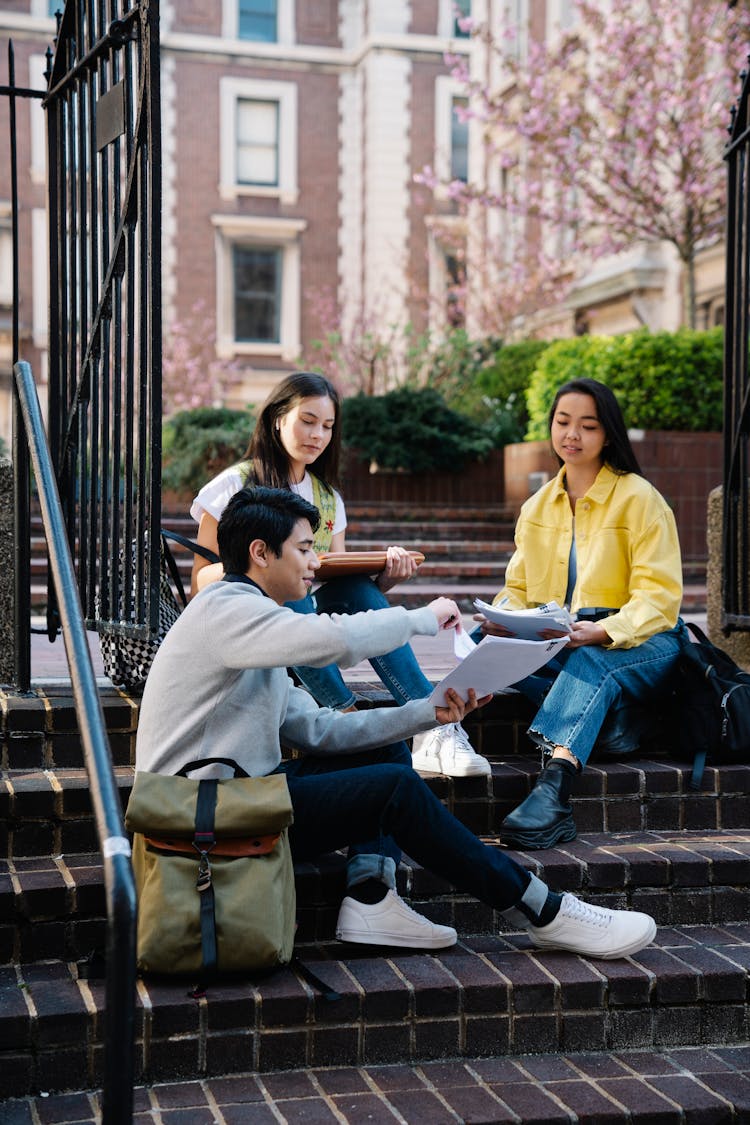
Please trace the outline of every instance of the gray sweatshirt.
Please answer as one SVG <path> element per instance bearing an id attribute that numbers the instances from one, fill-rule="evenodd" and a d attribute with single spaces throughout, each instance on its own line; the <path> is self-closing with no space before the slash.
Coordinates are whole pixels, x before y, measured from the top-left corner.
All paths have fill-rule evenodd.
<path id="1" fill-rule="evenodd" d="M 320 707 L 305 690 L 295 687 L 285 668 L 297 664 L 320 667 L 333 663 L 346 667 L 368 657 L 382 655 L 408 642 L 413 635 L 436 635 L 438 626 L 434 615 L 427 607 L 411 611 L 397 607 L 348 615 L 303 615 L 278 605 L 254 587 L 243 583 L 213 582 L 188 604 L 167 635 L 155 658 L 144 690 L 137 734 L 136 769 L 171 774 L 189 762 L 204 757 L 232 757 L 251 777 L 269 774 L 281 761 L 281 745 L 316 754 L 347 754 L 383 745 L 436 726 L 434 705 L 425 699 L 398 706 L 346 713 Z"/>

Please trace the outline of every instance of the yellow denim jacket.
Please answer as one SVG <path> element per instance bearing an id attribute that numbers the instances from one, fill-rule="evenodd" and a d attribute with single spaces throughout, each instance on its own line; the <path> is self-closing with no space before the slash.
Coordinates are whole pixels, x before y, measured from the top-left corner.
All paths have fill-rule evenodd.
<path id="1" fill-rule="evenodd" d="M 634 473 L 618 474 L 605 465 L 586 495 L 577 501 L 575 522 L 577 579 L 570 608 L 573 614 L 582 608 L 609 607 L 619 611 L 601 621 L 615 648 L 631 648 L 676 625 L 682 598 L 682 575 L 679 542 L 673 513 L 660 493 L 642 477 Z M 573 516 L 565 488 L 564 466 L 556 477 L 524 503 L 515 531 L 516 550 L 507 567 L 505 585 L 495 599 L 508 598 L 509 608 L 527 608 L 554 600 L 563 605 L 567 587 L 570 549 L 573 535 Z"/>

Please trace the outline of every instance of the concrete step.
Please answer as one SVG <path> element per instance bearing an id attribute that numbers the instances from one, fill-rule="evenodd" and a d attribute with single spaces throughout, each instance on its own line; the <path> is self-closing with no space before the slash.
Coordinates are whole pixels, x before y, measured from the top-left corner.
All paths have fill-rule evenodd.
<path id="1" fill-rule="evenodd" d="M 552 1053 L 428 1060 L 412 1066 L 402 1062 L 355 1066 L 314 1062 L 307 1068 L 260 1074 L 248 1069 L 229 1077 L 194 1076 L 184 1081 L 158 1082 L 135 1089 L 134 1110 L 141 1125 L 163 1125 L 166 1121 L 246 1123 L 277 1122 L 406 1122 L 416 1125 L 464 1125 L 468 1122 L 502 1125 L 575 1125 L 617 1125 L 638 1122 L 642 1125 L 715 1125 L 746 1120 L 750 1055 L 747 1044 L 726 1045 L 719 1035 L 715 1043 L 702 1046 L 659 1045 L 658 1049 L 614 1047 L 604 1056 L 572 1048 Z M 4 1104 L 7 1122 L 51 1121 L 64 1123 L 100 1121 L 101 1102 L 96 1090 L 7 1100 Z"/>

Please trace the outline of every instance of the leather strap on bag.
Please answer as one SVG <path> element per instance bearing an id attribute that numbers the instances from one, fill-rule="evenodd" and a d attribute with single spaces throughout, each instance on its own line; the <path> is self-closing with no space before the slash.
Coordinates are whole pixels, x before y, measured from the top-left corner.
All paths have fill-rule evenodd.
<path id="1" fill-rule="evenodd" d="M 199 781 L 193 845 L 200 856 L 196 888 L 200 896 L 200 921 L 202 952 L 202 968 L 204 973 L 212 973 L 216 971 L 218 963 L 215 911 L 215 900 L 209 854 L 216 844 L 214 829 L 215 814 L 218 792 L 218 782 L 214 779 Z"/>

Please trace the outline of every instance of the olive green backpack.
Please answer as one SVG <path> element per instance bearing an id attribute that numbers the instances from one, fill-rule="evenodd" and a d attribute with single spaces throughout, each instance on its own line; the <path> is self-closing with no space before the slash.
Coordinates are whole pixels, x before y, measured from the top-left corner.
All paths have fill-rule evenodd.
<path id="1" fill-rule="evenodd" d="M 137 961 L 142 972 L 197 973 L 204 979 L 220 971 L 255 971 L 287 964 L 292 957 L 296 923 L 295 885 L 288 830 L 294 816 L 285 775 L 251 778 L 230 759 L 209 758 L 190 763 L 176 776 L 137 771 L 126 813 L 126 827 L 134 833 L 133 862 L 138 898 Z M 193 780 L 184 775 L 214 762 L 233 767 L 236 776 L 227 779 Z"/>

